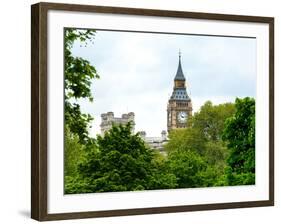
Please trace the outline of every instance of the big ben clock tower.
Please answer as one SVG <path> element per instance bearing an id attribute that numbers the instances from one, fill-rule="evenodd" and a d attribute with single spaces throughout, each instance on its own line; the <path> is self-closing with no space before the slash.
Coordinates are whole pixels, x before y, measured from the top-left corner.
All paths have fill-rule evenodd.
<path id="1" fill-rule="evenodd" d="M 186 88 L 186 80 L 182 70 L 181 61 L 181 54 L 179 51 L 179 62 L 177 71 L 176 75 L 174 79 L 174 83 L 173 92 L 168 102 L 167 111 L 167 126 L 168 132 L 171 130 L 179 128 L 183 128 L 187 127 L 188 119 L 192 114 L 192 103 L 190 98 L 187 93 Z"/>

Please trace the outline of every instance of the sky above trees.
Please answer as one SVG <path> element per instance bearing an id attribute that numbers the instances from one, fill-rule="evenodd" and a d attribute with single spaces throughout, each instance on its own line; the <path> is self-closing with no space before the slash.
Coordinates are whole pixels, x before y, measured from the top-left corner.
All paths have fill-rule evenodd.
<path id="1" fill-rule="evenodd" d="M 96 69 L 101 79 L 93 80 L 92 91 L 94 98 L 93 103 L 79 101 L 82 111 L 92 114 L 94 119 L 90 133 L 94 136 L 100 132 L 100 114 L 110 111 L 114 112 L 116 116 L 120 117 L 122 113 L 135 112 L 136 131 L 145 130 L 149 136 L 160 136 L 161 131 L 166 129 L 167 116 L 166 112 L 168 100 L 172 92 L 173 86 L 173 80 L 177 70 L 178 62 L 178 53 L 180 48 L 182 59 L 182 67 L 187 80 L 187 88 L 192 100 L 194 113 L 209 99 L 215 104 L 226 102 L 234 102 L 236 97 L 256 97 L 256 40 L 249 38 L 218 37 L 187 35 L 157 34 L 128 32 L 105 31 L 98 30 L 93 43 L 81 46 L 79 42 L 74 43 L 73 54 L 87 59 Z"/>

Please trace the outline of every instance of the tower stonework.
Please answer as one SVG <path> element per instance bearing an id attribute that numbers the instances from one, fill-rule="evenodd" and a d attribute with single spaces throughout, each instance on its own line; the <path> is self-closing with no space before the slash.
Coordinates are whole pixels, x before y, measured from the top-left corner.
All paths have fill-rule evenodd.
<path id="1" fill-rule="evenodd" d="M 114 124 L 117 125 L 125 125 L 129 122 L 131 122 L 132 133 L 134 133 L 135 125 L 135 114 L 132 112 L 131 112 L 127 114 L 122 114 L 122 116 L 120 117 L 114 117 L 114 113 L 112 112 L 109 112 L 101 114 L 101 119 L 102 121 L 100 125 L 101 131 L 101 135 L 103 136 L 105 132 L 110 130 Z"/>
<path id="2" fill-rule="evenodd" d="M 186 90 L 186 80 L 182 70 L 181 60 L 181 56 L 179 53 L 179 62 L 177 71 L 176 75 L 174 79 L 174 83 L 173 92 L 168 102 L 167 111 L 167 128 L 168 132 L 174 129 L 181 128 L 187 128 L 188 118 L 193 115 L 192 114 L 192 103 L 190 98 Z"/>

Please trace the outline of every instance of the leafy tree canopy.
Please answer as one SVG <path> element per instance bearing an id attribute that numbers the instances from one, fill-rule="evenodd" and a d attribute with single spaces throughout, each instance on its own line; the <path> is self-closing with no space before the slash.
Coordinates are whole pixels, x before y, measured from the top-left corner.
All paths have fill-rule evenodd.
<path id="1" fill-rule="evenodd" d="M 214 105 L 209 101 L 207 101 L 194 116 L 189 119 L 188 127 L 184 129 L 178 129 L 174 130 L 169 133 L 169 141 L 165 147 L 165 148 L 168 153 L 168 158 L 167 158 L 171 171 L 178 179 L 178 186 L 183 187 L 199 187 L 220 185 L 224 185 L 225 169 L 226 165 L 226 159 L 228 155 L 228 151 L 225 142 L 223 142 L 222 137 L 225 121 L 234 114 L 235 110 L 234 104 L 228 103 L 218 105 Z"/>
<path id="2" fill-rule="evenodd" d="M 93 42 L 95 35 L 95 30 L 90 29 L 84 30 L 69 28 L 65 29 L 65 34 L 64 38 L 65 42 L 65 48 L 64 52 L 65 56 L 65 68 L 64 72 L 65 76 L 65 121 L 68 126 L 72 132 L 78 135 L 81 142 L 85 142 L 88 138 L 88 129 L 90 122 L 93 118 L 88 114 L 82 113 L 79 104 L 75 103 L 76 100 L 82 99 L 87 99 L 91 102 L 93 101 L 93 97 L 91 91 L 91 86 L 92 80 L 99 77 L 95 68 L 95 67 L 90 64 L 90 62 L 80 57 L 74 56 L 71 51 L 75 41 L 80 41 L 80 43 L 86 45 L 90 42 Z"/>
<path id="3" fill-rule="evenodd" d="M 149 189 L 153 189 L 174 188 L 176 185 L 176 177 L 170 173 L 161 173 L 161 165 L 156 167 L 156 163 L 161 164 L 162 160 L 154 161 L 155 155 L 153 151 L 147 147 L 143 140 L 139 136 L 138 134 L 132 134 L 130 123 L 125 126 L 115 126 L 103 136 L 98 136 L 97 141 L 98 150 L 88 152 L 87 159 L 80 165 L 79 170 L 81 177 L 81 181 L 75 179 L 76 183 L 68 192 L 74 193 L 76 188 L 81 192 L 104 192 L 125 191 L 129 191 Z M 82 186 L 82 190 L 78 188 Z"/>
<path id="4" fill-rule="evenodd" d="M 202 157 L 195 152 L 191 151 L 192 150 L 188 150 L 186 151 L 173 151 L 173 152 L 169 154 L 169 167 L 171 171 L 177 178 L 178 187 L 181 188 L 188 188 L 201 186 L 202 179 L 200 177 L 200 173 L 204 170 L 206 169 L 206 165 Z"/>
<path id="5" fill-rule="evenodd" d="M 193 128 L 200 130 L 200 131 L 205 139 L 208 140 L 216 141 L 221 140 L 224 127 L 225 120 L 233 115 L 235 108 L 233 103 L 226 103 L 217 105 L 213 105 L 211 101 L 207 101 L 200 109 L 201 110 L 193 115 L 191 122 Z"/>
<path id="6" fill-rule="evenodd" d="M 228 180 L 230 185 L 245 184 L 255 184 L 255 99 L 247 97 L 243 99 L 236 99 L 235 104 L 236 112 L 231 118 L 227 119 L 225 128 L 223 133 L 223 137 L 227 142 L 227 147 L 229 148 L 230 152 L 229 156 L 227 161 L 229 166 L 228 175 Z"/>
<path id="7" fill-rule="evenodd" d="M 65 132 L 65 143 L 64 170 L 64 175 L 67 176 L 76 176 L 78 173 L 78 166 L 79 164 L 82 160 L 85 155 L 85 146 L 79 143 L 79 138 L 77 134 L 75 134 L 71 133 L 69 128 L 66 125 Z"/>

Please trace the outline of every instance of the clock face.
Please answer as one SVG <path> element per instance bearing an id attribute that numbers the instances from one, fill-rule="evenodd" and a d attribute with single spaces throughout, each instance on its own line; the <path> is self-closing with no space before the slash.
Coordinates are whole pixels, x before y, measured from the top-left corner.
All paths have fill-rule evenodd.
<path id="1" fill-rule="evenodd" d="M 178 113 L 178 121 L 181 123 L 183 123 L 187 121 L 187 117 L 188 117 L 187 113 L 183 111 L 182 111 Z"/>

